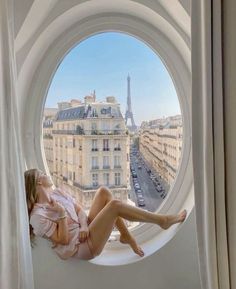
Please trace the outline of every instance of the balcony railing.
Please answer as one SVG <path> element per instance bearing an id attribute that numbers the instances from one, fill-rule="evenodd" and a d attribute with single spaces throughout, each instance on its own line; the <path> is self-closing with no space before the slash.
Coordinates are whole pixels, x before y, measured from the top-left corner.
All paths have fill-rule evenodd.
<path id="1" fill-rule="evenodd" d="M 121 165 L 114 165 L 115 170 L 116 169 L 120 169 L 121 167 Z"/>
<path id="2" fill-rule="evenodd" d="M 164 161 L 165 165 L 169 168 L 170 168 L 175 174 L 177 170 L 173 167 L 165 160 Z"/>
<path id="3" fill-rule="evenodd" d="M 94 185 L 87 186 L 83 186 L 77 182 L 76 183 L 74 180 L 73 185 L 76 187 L 83 190 L 94 190 L 100 186 L 99 184 L 94 183 Z M 111 189 L 117 188 L 122 189 L 127 189 L 127 186 L 125 185 L 116 185 L 115 184 L 107 186 Z"/>
<path id="4" fill-rule="evenodd" d="M 77 187 L 81 189 L 83 189 L 83 186 L 82 186 L 77 182 L 74 181 L 73 184 L 73 186 Z"/>
<path id="5" fill-rule="evenodd" d="M 100 149 L 96 148 L 92 148 L 91 151 L 98 151 Z"/>
<path id="6" fill-rule="evenodd" d="M 94 170 L 98 170 L 99 168 L 99 166 L 92 166 L 91 169 Z"/>
<path id="7" fill-rule="evenodd" d="M 109 151 L 111 149 L 109 148 L 105 148 L 107 147 L 103 148 L 103 151 Z"/>
<path id="8" fill-rule="evenodd" d="M 60 129 L 62 130 L 52 130 L 52 134 L 77 135 L 125 135 L 127 134 L 126 130 L 82 130 L 84 129 L 78 130 L 64 130 Z"/>
<path id="9" fill-rule="evenodd" d="M 53 137 L 51 134 L 44 134 L 43 137 L 45 139 L 51 139 L 52 141 Z"/>
<path id="10" fill-rule="evenodd" d="M 116 147 L 115 146 L 114 151 L 121 151 L 121 148 L 120 147 Z"/>
<path id="11" fill-rule="evenodd" d="M 110 169 L 110 165 L 103 165 L 103 169 Z"/>

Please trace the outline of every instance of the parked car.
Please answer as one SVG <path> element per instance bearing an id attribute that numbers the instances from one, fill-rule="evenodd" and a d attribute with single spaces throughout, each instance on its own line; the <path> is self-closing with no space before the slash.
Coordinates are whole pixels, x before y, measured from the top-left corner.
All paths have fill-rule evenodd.
<path id="1" fill-rule="evenodd" d="M 145 206 L 145 200 L 143 198 L 139 198 L 137 201 L 138 205 L 141 206 Z"/>
<path id="2" fill-rule="evenodd" d="M 136 192 L 139 188 L 140 190 L 140 185 L 138 183 L 137 186 L 134 187 L 134 188 Z"/>
<path id="3" fill-rule="evenodd" d="M 163 192 L 160 196 L 164 199 L 166 196 L 165 192 Z"/>
<path id="4" fill-rule="evenodd" d="M 140 165 L 138 165 L 138 169 L 142 169 L 142 166 Z"/>
<path id="5" fill-rule="evenodd" d="M 143 198 L 143 194 L 142 193 L 138 193 L 136 194 L 138 198 Z"/>

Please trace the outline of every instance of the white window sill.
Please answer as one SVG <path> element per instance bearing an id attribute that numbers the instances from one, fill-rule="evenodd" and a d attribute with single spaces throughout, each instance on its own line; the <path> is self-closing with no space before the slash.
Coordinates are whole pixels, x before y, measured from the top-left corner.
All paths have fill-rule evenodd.
<path id="1" fill-rule="evenodd" d="M 137 241 L 137 242 L 142 248 L 144 250 L 145 256 L 142 258 L 134 254 L 134 253 L 128 245 L 121 244 L 118 240 L 107 243 L 104 250 L 101 255 L 89 261 L 90 262 L 97 265 L 112 266 L 122 265 L 129 264 L 140 261 L 145 258 L 153 254 L 159 250 L 167 244 L 177 233 L 185 223 L 173 225 L 170 229 L 166 230 L 161 230 L 158 226 L 149 224 L 144 224 L 134 229 L 133 234 Z M 192 212 L 194 205 L 194 195 L 192 190 L 187 198 L 184 203 L 182 209 L 186 209 L 188 213 L 186 220 Z"/>

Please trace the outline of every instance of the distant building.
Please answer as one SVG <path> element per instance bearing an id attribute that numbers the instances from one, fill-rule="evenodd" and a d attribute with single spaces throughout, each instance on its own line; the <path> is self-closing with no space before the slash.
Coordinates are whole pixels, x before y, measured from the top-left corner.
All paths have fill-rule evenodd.
<path id="1" fill-rule="evenodd" d="M 140 129 L 139 134 L 139 148 L 142 155 L 152 169 L 158 173 L 170 186 L 174 180 L 179 166 L 182 148 L 183 131 L 182 120 L 181 115 L 177 115 L 166 118 L 158 119 L 147 122 L 143 122 Z"/>
<path id="2" fill-rule="evenodd" d="M 54 167 L 53 164 L 53 136 L 52 132 L 53 128 L 53 123 L 55 119 L 56 113 L 57 115 L 58 109 L 56 108 L 46 108 L 44 109 L 43 122 L 43 138 L 45 155 L 50 173 L 52 176 Z"/>
<path id="3" fill-rule="evenodd" d="M 123 116 L 120 111 L 120 107 L 113 96 L 107 97 L 105 102 L 97 102 L 95 93 L 85 97 L 83 103 L 76 100 L 69 102 L 64 102 L 59 104 L 59 110 L 52 121 L 45 120 L 44 127 L 44 142 L 47 147 L 50 138 L 51 150 L 51 156 L 46 154 L 47 163 L 53 164 L 53 170 L 50 164 L 50 171 L 56 186 L 63 186 L 81 202 L 85 207 L 89 208 L 96 189 L 102 185 L 108 186 L 111 190 L 115 198 L 127 202 L 128 198 L 128 191 L 130 188 L 129 180 L 130 176 L 129 167 L 129 137 Z"/>

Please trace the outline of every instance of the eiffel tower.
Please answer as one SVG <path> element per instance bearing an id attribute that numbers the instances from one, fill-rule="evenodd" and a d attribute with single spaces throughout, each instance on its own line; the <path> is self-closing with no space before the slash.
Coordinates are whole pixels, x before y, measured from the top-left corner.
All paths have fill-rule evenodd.
<path id="1" fill-rule="evenodd" d="M 138 128 L 137 127 L 135 124 L 132 111 L 131 105 L 131 101 L 130 86 L 130 77 L 128 74 L 127 81 L 127 106 L 125 116 L 125 120 L 126 126 L 129 118 L 131 121 L 131 126 L 128 126 L 128 127 L 130 131 L 134 131 Z"/>

